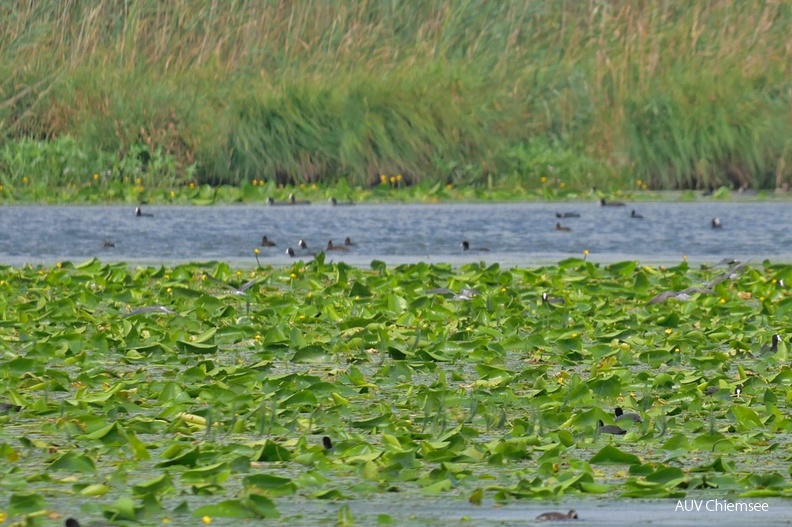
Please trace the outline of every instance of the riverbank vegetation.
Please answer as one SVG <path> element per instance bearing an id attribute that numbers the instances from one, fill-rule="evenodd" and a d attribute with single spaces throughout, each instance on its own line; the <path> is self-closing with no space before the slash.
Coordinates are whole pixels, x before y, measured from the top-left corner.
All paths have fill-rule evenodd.
<path id="1" fill-rule="evenodd" d="M 0 178 L 9 198 L 33 180 L 47 188 L 69 188 L 99 200 L 117 199 L 114 193 L 92 194 L 96 181 L 107 187 L 126 184 L 155 191 L 152 198 L 167 199 L 175 188 L 264 183 L 365 189 L 399 176 L 400 185 L 531 191 L 545 187 L 573 189 L 674 189 L 748 186 L 769 189 L 786 186 L 792 177 L 792 6 L 784 1 L 755 3 L 660 1 L 640 2 L 439 2 L 253 2 L 221 3 L 215 0 L 159 2 L 150 0 L 122 3 L 104 0 L 90 3 L 47 1 L 3 4 L 0 13 Z"/>
<path id="2" fill-rule="evenodd" d="M 626 261 L 602 266 L 577 257 L 536 269 L 507 269 L 495 264 L 389 266 L 375 260 L 367 270 L 325 261 L 323 254 L 281 268 L 257 267 L 238 271 L 218 262 L 137 268 L 94 261 L 39 267 L 0 268 L 0 355 L 0 515 L 19 525 L 47 525 L 60 516 L 193 526 L 198 519 L 287 516 L 294 525 L 329 524 L 354 510 L 359 524 L 446 525 L 458 516 L 424 519 L 415 503 L 484 504 L 529 500 L 659 498 L 790 497 L 789 470 L 792 380 L 788 352 L 792 267 L 768 262 L 693 269 L 684 262 L 666 269 Z M 618 419 L 615 407 L 633 416 Z"/>

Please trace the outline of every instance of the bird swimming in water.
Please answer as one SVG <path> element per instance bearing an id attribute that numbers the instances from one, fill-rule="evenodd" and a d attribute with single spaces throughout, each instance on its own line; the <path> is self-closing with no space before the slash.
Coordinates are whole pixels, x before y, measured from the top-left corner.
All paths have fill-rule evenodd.
<path id="1" fill-rule="evenodd" d="M 598 427 L 597 431 L 600 433 L 616 435 L 624 435 L 627 431 L 617 426 L 613 425 L 604 425 L 603 421 L 599 419 L 598 423 Z"/>
<path id="2" fill-rule="evenodd" d="M 616 407 L 615 410 L 616 421 L 627 420 L 632 420 L 633 422 L 640 423 L 642 422 L 642 418 L 638 414 L 634 413 L 624 413 L 621 407 Z"/>
<path id="3" fill-rule="evenodd" d="M 153 213 L 144 213 L 141 208 L 141 207 L 137 206 L 135 210 L 135 215 L 138 217 L 153 217 Z"/>
<path id="4" fill-rule="evenodd" d="M 571 510 L 567 513 L 553 512 L 549 512 L 543 513 L 537 516 L 535 520 L 538 521 L 557 521 L 574 520 L 579 519 L 578 515 L 575 510 Z"/>
<path id="5" fill-rule="evenodd" d="M 329 240 L 327 244 L 326 249 L 328 251 L 348 251 L 349 249 L 346 245 L 342 246 L 338 246 L 333 244 L 332 240 Z"/>
<path id="6" fill-rule="evenodd" d="M 604 198 L 600 198 L 599 202 L 600 206 L 625 206 L 625 202 L 615 201 L 608 201 Z"/>
<path id="7" fill-rule="evenodd" d="M 261 246 L 266 247 L 272 247 L 276 246 L 276 243 L 268 239 L 268 238 L 265 234 L 262 239 Z"/>
<path id="8" fill-rule="evenodd" d="M 634 209 L 633 209 L 631 213 L 631 218 L 640 219 L 644 219 L 644 216 L 639 213 Z"/>
<path id="9" fill-rule="evenodd" d="M 460 246 L 461 246 L 463 251 L 480 251 L 485 252 L 489 251 L 489 249 L 484 247 L 471 247 L 469 241 L 465 240 L 461 242 Z"/>
<path id="10" fill-rule="evenodd" d="M 711 221 L 711 228 L 716 229 L 722 228 L 721 220 L 717 217 L 714 217 Z"/>
<path id="11" fill-rule="evenodd" d="M 570 232 L 572 230 L 570 227 L 561 225 L 560 222 L 557 222 L 555 228 L 556 231 Z"/>

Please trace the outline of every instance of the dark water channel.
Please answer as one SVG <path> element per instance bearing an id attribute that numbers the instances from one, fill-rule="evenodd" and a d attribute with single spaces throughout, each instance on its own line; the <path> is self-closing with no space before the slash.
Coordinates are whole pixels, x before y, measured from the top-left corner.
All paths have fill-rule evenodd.
<path id="1" fill-rule="evenodd" d="M 357 244 L 349 251 L 328 253 L 330 258 L 366 266 L 375 258 L 392 264 L 422 261 L 458 264 L 478 260 L 524 266 L 553 262 L 590 250 L 589 260 L 607 262 L 634 258 L 645 263 L 679 262 L 686 255 L 690 261 L 717 261 L 724 257 L 792 262 L 792 204 L 784 202 L 644 202 L 623 207 L 603 207 L 591 202 L 562 203 L 402 204 L 372 204 L 335 207 L 323 204 L 303 206 L 152 206 L 144 209 L 153 216 L 137 217 L 130 206 L 3 206 L 0 210 L 0 264 L 49 263 L 65 260 L 80 261 L 96 256 L 105 261 L 160 263 L 213 260 L 255 266 L 254 251 L 265 234 L 278 245 L 261 249 L 261 264 L 286 264 L 292 260 L 284 252 L 291 245 L 303 259 L 326 246 L 329 239 L 338 245 L 348 236 Z M 460 241 L 468 240 L 472 248 L 489 248 L 487 252 L 473 250 L 462 252 Z M 555 212 L 578 212 L 579 218 L 557 219 Z M 298 251 L 299 239 L 307 240 L 309 252 Z M 723 228 L 711 229 L 711 218 L 719 217 Z M 632 208 L 644 216 L 643 220 L 630 217 Z M 556 231 L 557 221 L 572 231 Z M 116 246 L 103 249 L 103 239 Z"/>

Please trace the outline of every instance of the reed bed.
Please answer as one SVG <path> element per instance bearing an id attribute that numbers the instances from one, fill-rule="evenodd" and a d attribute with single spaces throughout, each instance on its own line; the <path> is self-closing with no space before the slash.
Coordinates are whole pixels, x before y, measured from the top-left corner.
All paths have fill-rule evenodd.
<path id="1" fill-rule="evenodd" d="M 9 186 L 22 177 L 45 179 L 53 185 L 106 172 L 113 178 L 142 177 L 144 185 L 238 184 L 256 179 L 292 184 L 345 182 L 364 187 L 398 174 L 407 185 L 424 181 L 461 185 L 534 187 L 547 180 L 573 188 L 602 187 L 704 188 L 722 185 L 784 189 L 792 177 L 792 30 L 792 4 L 785 2 L 590 1 L 488 2 L 484 0 L 397 2 L 307 0 L 303 2 L 193 0 L 98 2 L 15 2 L 0 5 L 0 129 L 0 175 Z M 60 163 L 52 141 L 68 136 L 83 162 Z M 31 142 L 51 161 L 8 166 Z"/>

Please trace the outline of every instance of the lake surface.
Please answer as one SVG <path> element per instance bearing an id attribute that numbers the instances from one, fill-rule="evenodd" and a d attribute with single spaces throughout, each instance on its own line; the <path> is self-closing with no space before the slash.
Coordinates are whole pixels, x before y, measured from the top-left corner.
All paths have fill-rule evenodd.
<path id="1" fill-rule="evenodd" d="M 590 251 L 589 260 L 603 262 L 633 259 L 648 263 L 677 263 L 686 255 L 691 262 L 706 262 L 729 258 L 792 262 L 792 203 L 783 202 L 643 202 L 622 207 L 602 207 L 594 203 L 368 204 L 335 207 L 323 204 L 304 206 L 153 206 L 143 209 L 154 216 L 137 217 L 130 206 L 4 206 L 0 208 L 0 263 L 13 265 L 81 261 L 94 257 L 107 261 L 165 264 L 193 261 L 220 260 L 239 265 L 256 265 L 253 252 L 266 234 L 278 247 L 261 248 L 260 264 L 282 265 L 294 261 L 284 253 L 287 247 L 293 247 L 300 258 L 310 258 L 310 252 L 322 250 L 330 239 L 338 246 L 348 236 L 357 244 L 349 251 L 328 253 L 328 258 L 366 267 L 375 258 L 394 264 L 422 261 L 458 264 L 481 260 L 509 265 L 528 266 L 553 262 Z M 490 251 L 461 251 L 460 241 L 468 240 L 472 248 L 486 248 Z M 580 218 L 557 219 L 555 212 L 579 212 Z M 713 217 L 719 217 L 724 227 L 715 230 L 709 225 Z M 305 239 L 310 251 L 299 251 L 298 240 Z M 555 231 L 557 221 L 573 230 L 566 232 Z M 636 209 L 645 219 L 630 218 L 631 209 Z M 103 240 L 112 241 L 116 247 L 102 248 Z"/>

